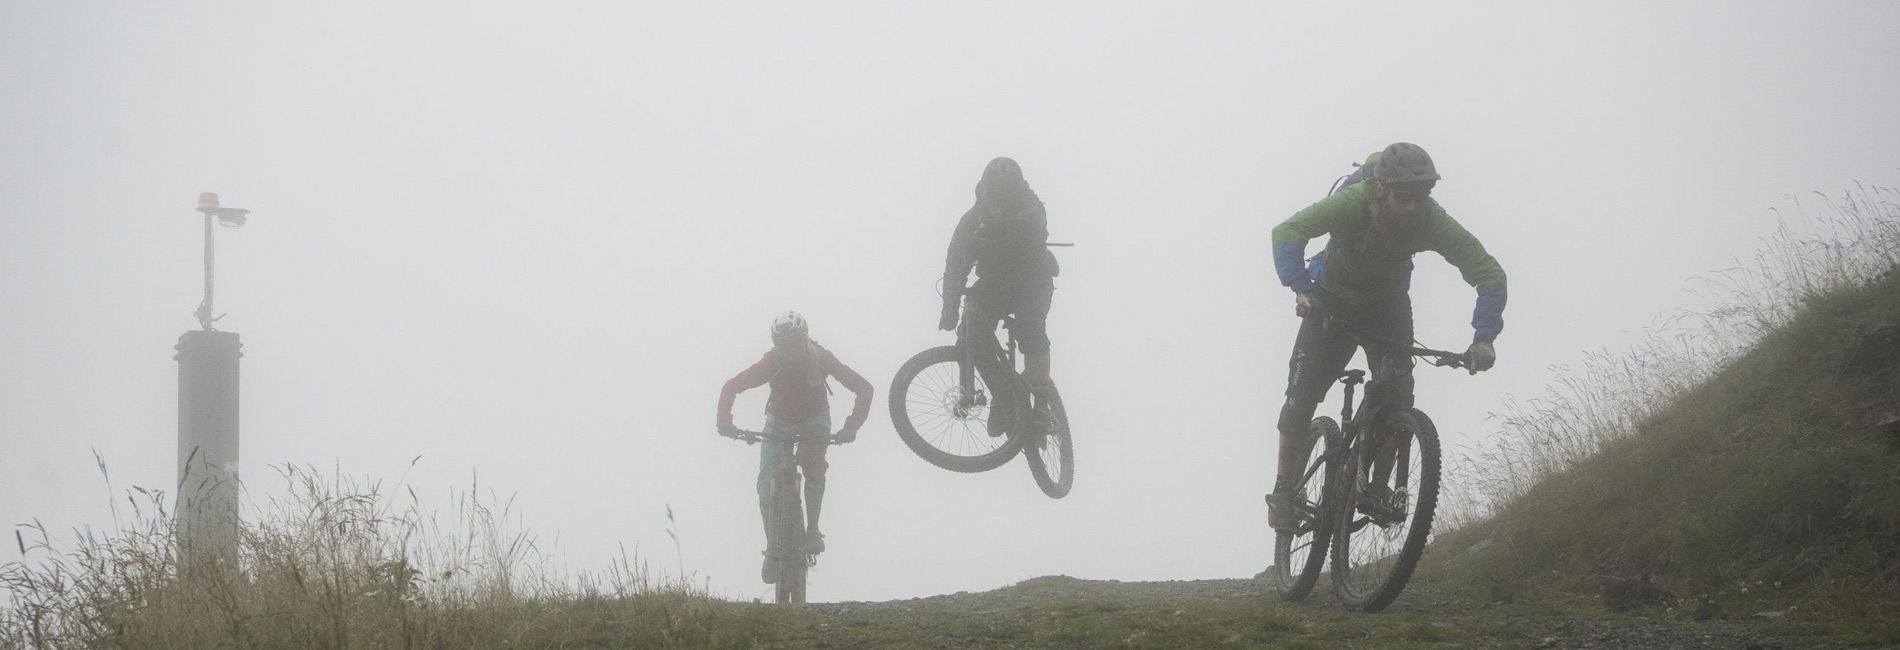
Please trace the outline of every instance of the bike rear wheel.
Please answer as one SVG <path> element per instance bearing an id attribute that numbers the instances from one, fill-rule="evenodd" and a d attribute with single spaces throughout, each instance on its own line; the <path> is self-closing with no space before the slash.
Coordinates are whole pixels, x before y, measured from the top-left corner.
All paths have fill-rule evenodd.
<path id="1" fill-rule="evenodd" d="M 1032 474 L 1041 490 L 1050 498 L 1060 499 L 1067 495 L 1072 487 L 1074 478 L 1074 463 L 1070 424 L 1059 393 L 1053 385 L 1047 389 L 1047 406 L 1052 426 L 1043 434 L 1025 437 L 1023 451 Z M 1029 417 L 1033 420 L 1037 416 L 1032 413 Z"/>
<path id="2" fill-rule="evenodd" d="M 1015 435 L 990 435 L 991 418 L 999 418 L 998 424 L 1006 423 L 1010 414 L 1023 411 L 1016 404 L 1022 397 L 1002 388 L 1002 381 L 993 376 L 994 370 L 978 363 L 973 394 L 965 394 L 959 378 L 961 354 L 956 346 L 942 346 L 925 350 L 908 360 L 895 375 L 888 399 L 892 423 L 902 441 L 919 457 L 940 468 L 965 473 L 988 471 L 1007 463 L 1021 447 L 1021 440 Z"/>
<path id="3" fill-rule="evenodd" d="M 1413 408 L 1393 412 L 1378 423 L 1379 429 L 1361 434 L 1336 469 L 1339 487 L 1329 497 L 1334 527 L 1332 574 L 1336 593 L 1347 608 L 1369 612 L 1381 611 L 1398 597 L 1413 573 L 1430 535 L 1438 493 L 1441 463 L 1439 442 L 1433 422 L 1423 413 Z M 1373 459 L 1379 450 L 1363 449 L 1360 445 L 1383 442 L 1394 458 L 1385 476 L 1379 476 Z M 1391 490 L 1387 499 L 1367 492 L 1369 487 L 1375 492 Z"/>
<path id="4" fill-rule="evenodd" d="M 1335 457 L 1342 440 L 1339 425 L 1332 417 L 1319 417 L 1312 421 L 1309 429 L 1310 445 L 1304 468 L 1304 478 L 1295 496 L 1295 505 L 1301 514 L 1300 528 L 1289 531 L 1276 529 L 1273 553 L 1274 575 L 1279 596 L 1282 600 L 1299 601 L 1307 597 L 1315 586 L 1328 558 L 1327 549 L 1333 532 L 1326 498 L 1331 472 L 1330 458 Z"/>

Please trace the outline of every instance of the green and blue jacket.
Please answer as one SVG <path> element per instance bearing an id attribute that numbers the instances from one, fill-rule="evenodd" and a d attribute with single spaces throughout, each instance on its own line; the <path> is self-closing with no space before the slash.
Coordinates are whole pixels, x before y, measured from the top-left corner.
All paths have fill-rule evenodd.
<path id="1" fill-rule="evenodd" d="M 1420 218 L 1426 220 L 1408 240 L 1397 243 L 1382 235 L 1375 226 L 1383 217 L 1371 183 L 1355 183 L 1302 210 L 1272 230 L 1275 263 L 1281 284 L 1299 293 L 1310 292 L 1315 284 L 1342 300 L 1358 305 L 1409 291 L 1413 255 L 1425 251 L 1437 252 L 1461 272 L 1464 280 L 1478 292 L 1473 316 L 1474 340 L 1490 342 L 1501 332 L 1507 295 L 1505 271 L 1476 238 L 1447 214 L 1434 199 L 1426 199 Z M 1321 235 L 1331 235 L 1327 248 L 1309 264 L 1302 264 L 1307 241 Z"/>

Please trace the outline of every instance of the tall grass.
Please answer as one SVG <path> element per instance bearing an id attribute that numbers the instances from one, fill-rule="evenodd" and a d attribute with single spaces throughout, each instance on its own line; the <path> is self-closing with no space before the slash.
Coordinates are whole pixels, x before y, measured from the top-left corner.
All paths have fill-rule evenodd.
<path id="1" fill-rule="evenodd" d="M 164 493 L 137 487 L 127 494 L 129 517 L 114 505 L 114 531 L 79 530 L 65 543 L 37 523 L 16 529 L 14 539 L 21 560 L 0 565 L 0 584 L 8 598 L 0 613 L 0 648 L 253 648 L 448 648 L 563 645 L 586 640 L 643 647 L 699 647 L 717 644 L 712 620 L 722 606 L 686 576 L 665 577 L 624 552 L 605 571 L 573 574 L 552 570 L 533 536 L 521 530 L 508 501 L 471 489 L 456 495 L 446 516 L 426 508 L 412 488 L 392 496 L 377 482 L 325 476 L 304 466 L 274 466 L 288 490 L 257 505 L 240 525 L 237 566 L 195 560 L 180 538 Z"/>
<path id="2" fill-rule="evenodd" d="M 1779 226 L 1749 258 L 1733 258 L 1734 266 L 1695 281 L 1699 304 L 1664 315 L 1659 324 L 1643 331 L 1628 351 L 1587 351 L 1579 364 L 1553 367 L 1560 379 L 1535 396 L 1509 400 L 1495 417 L 1499 430 L 1486 444 L 1460 453 L 1448 470 L 1468 507 L 1483 517 L 1519 498 L 1546 478 L 1573 470 L 1612 443 L 1635 436 L 1647 422 L 1755 346 L 1765 336 L 1792 323 L 1807 306 L 1842 291 L 1863 287 L 1889 276 L 1900 264 L 1900 190 L 1858 185 L 1836 197 L 1818 193 L 1808 200 L 1795 199 L 1795 212 L 1781 215 Z"/>
<path id="3" fill-rule="evenodd" d="M 1606 608 L 1690 602 L 1727 602 L 1730 607 L 1796 607 L 1837 627 L 1869 643 L 1900 640 L 1900 601 L 1900 481 L 1900 435 L 1887 423 L 1900 392 L 1900 191 L 1859 186 L 1838 196 L 1799 200 L 1754 254 L 1695 283 L 1699 304 L 1668 313 L 1626 350 L 1589 352 L 1578 365 L 1553 368 L 1561 378 L 1532 397 L 1511 401 L 1494 417 L 1499 429 L 1490 441 L 1452 456 L 1447 471 L 1450 497 L 1463 516 L 1441 533 L 1424 579 L 1463 583 L 1505 598 L 1519 589 L 1573 596 L 1595 590 Z"/>

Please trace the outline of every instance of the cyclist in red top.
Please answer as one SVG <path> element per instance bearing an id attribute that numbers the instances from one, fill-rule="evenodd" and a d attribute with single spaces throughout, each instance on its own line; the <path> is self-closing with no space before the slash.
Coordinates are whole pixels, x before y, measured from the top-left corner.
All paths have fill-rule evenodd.
<path id="1" fill-rule="evenodd" d="M 810 338 L 807 322 L 795 312 L 786 312 L 776 319 L 770 332 L 774 347 L 762 359 L 725 383 L 719 400 L 716 423 L 721 435 L 739 431 L 732 423 L 732 406 L 738 393 L 770 383 L 764 428 L 767 434 L 819 436 L 817 440 L 798 443 L 792 454 L 804 472 L 804 500 L 807 508 L 808 548 L 817 553 L 825 549 L 818 521 L 826 482 L 826 440 L 821 436 L 831 428 L 827 378 L 832 376 L 856 395 L 852 411 L 831 441 L 841 444 L 854 441 L 869 412 L 873 391 L 871 384 Z M 759 496 L 762 517 L 766 512 L 769 462 L 785 443 L 768 439 L 761 443 L 761 466 L 756 486 Z M 765 521 L 768 537 L 773 522 Z"/>

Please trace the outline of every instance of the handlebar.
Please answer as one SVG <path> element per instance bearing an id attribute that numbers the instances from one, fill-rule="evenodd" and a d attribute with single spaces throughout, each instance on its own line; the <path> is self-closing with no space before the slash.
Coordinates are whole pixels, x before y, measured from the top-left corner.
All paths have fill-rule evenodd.
<path id="1" fill-rule="evenodd" d="M 1323 325 L 1341 330 L 1358 340 L 1363 345 L 1401 349 L 1416 357 L 1429 358 L 1432 365 L 1457 369 L 1469 369 L 1473 367 L 1468 355 L 1417 346 L 1410 342 L 1402 343 L 1395 339 L 1368 334 L 1346 324 L 1343 320 L 1333 317 L 1321 308 L 1309 318 L 1315 316 L 1325 319 Z"/>
<path id="2" fill-rule="evenodd" d="M 743 441 L 749 445 L 768 440 L 777 440 L 787 442 L 814 442 L 821 441 L 828 445 L 838 444 L 836 436 L 832 434 L 801 436 L 793 435 L 774 435 L 758 431 L 742 430 L 737 430 L 729 433 L 721 431 L 720 435 L 734 440 Z"/>

